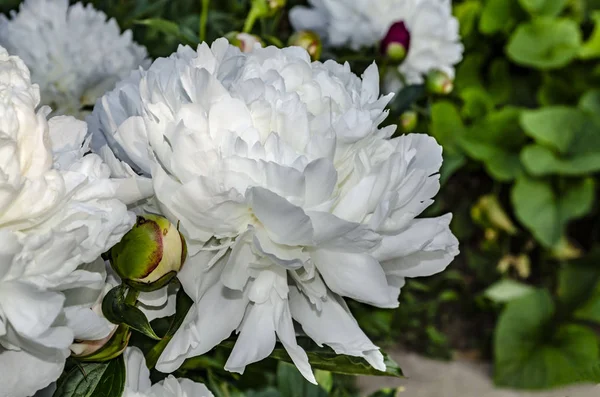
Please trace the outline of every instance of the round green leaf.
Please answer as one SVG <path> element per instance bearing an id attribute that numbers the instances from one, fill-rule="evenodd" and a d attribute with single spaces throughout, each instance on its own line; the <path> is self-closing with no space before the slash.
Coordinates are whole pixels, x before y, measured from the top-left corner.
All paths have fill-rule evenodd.
<path id="1" fill-rule="evenodd" d="M 542 389 L 561 386 L 580 381 L 580 369 L 591 367 L 597 361 L 599 350 L 596 335 L 590 328 L 576 325 L 561 325 L 557 327 L 553 323 L 554 305 L 550 294 L 544 290 L 539 290 L 509 303 L 500 317 L 495 334 L 495 381 L 498 386 L 526 389 Z"/>
<path id="2" fill-rule="evenodd" d="M 586 126 L 588 120 L 585 114 L 579 109 L 561 106 L 555 106 L 551 107 L 546 107 L 536 110 L 526 111 L 521 114 L 521 125 L 525 132 L 539 143 L 552 148 L 563 154 L 566 154 L 572 151 L 573 142 L 579 137 L 580 133 Z"/>
<path id="3" fill-rule="evenodd" d="M 509 58 L 520 65 L 542 69 L 551 69 L 560 68 L 570 63 L 577 55 L 580 50 L 582 40 L 579 25 L 574 21 L 567 19 L 558 19 L 543 17 L 521 25 L 512 34 L 506 49 Z"/>
<path id="4" fill-rule="evenodd" d="M 519 0 L 520 5 L 532 15 L 538 15 L 555 16 L 559 14 L 564 8 L 567 3 L 567 0 Z"/>
<path id="5" fill-rule="evenodd" d="M 600 152 L 596 153 L 592 153 L 582 154 L 572 158 L 561 158 L 554 152 L 546 147 L 535 144 L 525 147 L 521 153 L 521 160 L 527 171 L 533 175 L 540 176 L 555 174 L 568 176 L 585 175 L 591 172 L 595 172 L 600 171 Z"/>

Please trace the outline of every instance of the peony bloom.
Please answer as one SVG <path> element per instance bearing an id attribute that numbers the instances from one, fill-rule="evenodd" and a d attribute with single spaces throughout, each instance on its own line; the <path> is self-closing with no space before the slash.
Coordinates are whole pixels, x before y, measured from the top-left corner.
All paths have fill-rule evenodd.
<path id="1" fill-rule="evenodd" d="M 437 218 L 415 219 L 431 202 L 438 189 L 442 150 L 433 138 L 423 135 L 409 135 L 391 139 L 396 127 L 377 128 L 388 114 L 384 109 L 393 95 L 379 97 L 379 78 L 376 65 L 367 69 L 361 81 L 348 67 L 331 61 L 311 63 L 309 54 L 298 46 L 282 49 L 267 46 L 244 54 L 221 38 L 210 47 L 203 43 L 196 51 L 182 46 L 172 57 L 157 59 L 149 69 L 130 76 L 99 101 L 89 119 L 93 148 L 104 155 L 117 175 L 137 172 L 152 178 L 158 210 L 178 225 L 188 244 L 188 260 L 178 276 L 183 287 L 194 303 L 184 322 L 160 358 L 156 368 L 166 373 L 176 370 L 186 358 L 204 354 L 236 331 L 240 335 L 226 364 L 227 370 L 242 373 L 245 366 L 269 356 L 278 338 L 306 379 L 315 382 L 306 354 L 297 343 L 293 320 L 317 343 L 330 346 L 338 353 L 365 358 L 375 369 L 386 369 L 380 349 L 362 332 L 345 303 L 343 297 L 385 308 L 397 307 L 399 292 L 407 277 L 427 276 L 442 271 L 458 252 L 457 241 L 449 230 L 450 214 Z"/>
<path id="2" fill-rule="evenodd" d="M 131 30 L 121 33 L 116 21 L 112 19 L 107 21 L 107 16 L 90 5 L 84 6 L 81 2 L 69 7 L 69 0 L 25 0 L 17 13 L 12 14 L 12 20 L 0 15 L 0 45 L 5 47 L 10 53 L 21 57 L 31 71 L 33 82 L 39 84 L 43 103 L 52 107 L 57 114 L 84 115 L 83 107 L 93 105 L 98 97 L 114 87 L 115 83 L 128 75 L 141 64 L 147 66 L 147 50 L 133 42 Z"/>
<path id="3" fill-rule="evenodd" d="M 408 84 L 418 84 L 423 83 L 425 75 L 432 70 L 440 70 L 454 77 L 454 67 L 462 58 L 463 47 L 460 42 L 458 21 L 452 16 L 451 0 L 309 0 L 311 8 L 300 6 L 294 7 L 290 12 L 290 20 L 296 30 L 312 29 L 322 35 L 326 44 L 332 47 L 350 46 L 353 50 L 358 50 L 362 47 L 381 46 L 384 51 L 388 48 L 391 39 L 395 39 L 405 47 L 406 55 L 397 70 L 402 78 L 394 70 L 386 78 L 386 86 L 391 92 L 399 89 L 403 84 L 402 80 Z"/>
<path id="4" fill-rule="evenodd" d="M 47 121 L 48 107 L 37 108 L 40 100 L 38 85 L 31 85 L 29 72 L 23 62 L 0 47 L 0 372 L 2 376 L 1 397 L 29 396 L 58 378 L 74 339 L 95 340 L 104 338 L 112 331 L 109 323 L 90 310 L 103 288 L 106 275 L 104 263 L 98 256 L 119 241 L 136 219 L 116 197 L 122 189 L 122 183 L 109 179 L 110 171 L 98 155 L 89 154 L 86 123 L 62 115 Z"/>
<path id="5" fill-rule="evenodd" d="M 213 397 L 213 394 L 202 384 L 186 379 L 177 379 L 170 375 L 165 379 L 157 384 L 151 385 L 150 373 L 146 365 L 145 358 L 142 352 L 137 347 L 130 347 L 125 350 L 124 357 L 126 364 L 126 378 L 125 391 L 122 397 Z"/>

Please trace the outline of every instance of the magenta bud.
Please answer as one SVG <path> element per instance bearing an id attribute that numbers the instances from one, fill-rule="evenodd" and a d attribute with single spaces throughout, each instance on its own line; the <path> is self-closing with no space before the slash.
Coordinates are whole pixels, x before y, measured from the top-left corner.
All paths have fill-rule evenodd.
<path id="1" fill-rule="evenodd" d="M 410 34 L 404 22 L 400 21 L 393 24 L 386 35 L 382 40 L 380 46 L 382 54 L 386 56 L 393 61 L 400 62 L 406 57 L 410 47 Z"/>

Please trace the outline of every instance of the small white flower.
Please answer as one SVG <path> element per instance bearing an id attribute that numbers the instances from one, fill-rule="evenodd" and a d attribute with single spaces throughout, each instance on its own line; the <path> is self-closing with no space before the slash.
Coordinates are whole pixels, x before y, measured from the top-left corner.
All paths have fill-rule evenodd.
<path id="1" fill-rule="evenodd" d="M 151 385 L 150 374 L 145 361 L 143 353 L 136 347 L 128 347 L 123 355 L 126 362 L 126 380 L 125 391 L 122 397 L 213 397 L 213 394 L 203 384 L 192 381 L 188 379 L 177 379 L 170 375 L 165 379 L 157 384 Z"/>
<path id="2" fill-rule="evenodd" d="M 98 256 L 119 241 L 136 219 L 116 197 L 124 184 L 109 179 L 110 171 L 98 155 L 87 155 L 86 126 L 84 122 L 63 116 L 46 121 L 49 108 L 43 107 L 36 111 L 39 101 L 39 87 L 31 84 L 29 72 L 23 62 L 0 46 L 0 372 L 3 378 L 0 396 L 28 396 L 57 379 L 61 372 L 73 339 L 96 339 L 106 337 L 110 331 L 108 324 L 89 309 L 104 286 L 105 272 L 104 263 Z"/>
<path id="3" fill-rule="evenodd" d="M 325 44 L 334 47 L 348 46 L 355 50 L 365 47 L 378 46 L 395 23 L 403 22 L 410 36 L 410 44 L 405 58 L 397 69 L 407 84 L 415 84 L 422 83 L 425 75 L 432 70 L 440 70 L 454 77 L 454 67 L 462 58 L 463 47 L 460 42 L 458 21 L 452 16 L 451 0 L 308 0 L 312 7 L 297 6 L 290 11 L 290 20 L 296 30 L 310 29 L 319 32 L 325 40 Z M 397 73 L 391 73 L 386 78 L 386 86 L 390 91 L 395 90 L 403 85 Z"/>
<path id="4" fill-rule="evenodd" d="M 25 0 L 21 5 L 18 13 L 11 14 L 12 20 L 0 15 L 0 45 L 5 47 L 10 53 L 19 56 L 31 70 L 33 82 L 40 85 L 43 104 L 50 105 L 57 114 L 83 115 L 82 107 L 94 104 L 97 98 L 114 87 L 115 83 L 128 75 L 140 65 L 146 66 L 148 62 L 146 50 L 132 41 L 132 34 L 130 30 L 121 34 L 119 27 L 114 19 L 108 20 L 104 13 L 96 10 L 90 5 L 85 6 L 81 3 L 70 6 L 68 0 Z"/>
<path id="5" fill-rule="evenodd" d="M 240 335 L 226 364 L 227 370 L 243 373 L 245 366 L 269 356 L 278 338 L 306 379 L 315 382 L 305 351 L 297 344 L 293 318 L 316 343 L 330 345 L 337 353 L 363 357 L 377 369 L 386 369 L 381 352 L 358 327 L 342 296 L 387 309 L 398 306 L 398 295 L 406 277 L 428 276 L 443 270 L 458 252 L 458 243 L 448 228 L 451 215 L 434 218 L 414 219 L 431 204 L 438 189 L 441 148 L 433 138 L 423 135 L 409 135 L 391 139 L 396 127 L 377 128 L 388 114 L 384 109 L 392 96 L 379 97 L 379 77 L 376 65 L 369 67 L 361 80 L 345 64 L 312 62 L 307 52 L 299 47 L 280 49 L 267 46 L 244 54 L 221 38 L 210 47 L 203 43 L 196 51 L 183 46 L 172 57 L 159 59 L 147 70 L 134 74 L 101 99 L 89 119 L 93 148 L 104 155 L 116 174 L 136 172 L 151 177 L 160 211 L 179 227 L 188 244 L 188 260 L 178 276 L 183 287 L 194 303 L 184 322 L 160 358 L 155 368 L 166 373 L 176 370 L 186 358 L 204 354 L 236 331 Z"/>

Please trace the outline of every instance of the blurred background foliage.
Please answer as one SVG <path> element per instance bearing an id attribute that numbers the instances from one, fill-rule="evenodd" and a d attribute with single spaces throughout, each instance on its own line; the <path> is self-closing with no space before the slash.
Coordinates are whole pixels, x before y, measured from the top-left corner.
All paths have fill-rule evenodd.
<path id="1" fill-rule="evenodd" d="M 428 215 L 454 213 L 452 228 L 461 243 L 461 254 L 445 272 L 430 278 L 410 280 L 402 292 L 398 310 L 374 310 L 351 301 L 350 306 L 365 331 L 383 347 L 399 345 L 447 361 L 457 356 L 494 361 L 494 380 L 498 386 L 527 389 L 551 388 L 581 381 L 600 381 L 599 339 L 600 331 L 600 224 L 598 200 L 600 155 L 600 0 L 454 0 L 454 13 L 460 23 L 460 31 L 465 48 L 464 59 L 457 69 L 453 93 L 443 97 L 428 94 L 422 86 L 406 87 L 393 101 L 387 123 L 399 123 L 407 113 L 419 119 L 413 131 L 431 134 L 443 145 L 445 161 L 441 173 L 442 189 Z M 92 4 L 118 20 L 123 29 L 133 29 L 136 40 L 147 47 L 152 57 L 169 56 L 180 43 L 195 45 L 203 39 L 209 42 L 232 31 L 242 31 L 252 0 L 94 0 Z M 292 365 L 270 361 L 248 367 L 248 376 L 240 377 L 222 371 L 227 349 L 222 347 L 180 371 L 209 384 L 217 396 L 290 396 L 355 395 L 351 378 L 318 371 L 321 387 L 307 385 Z M 252 31 L 269 44 L 282 45 L 292 33 L 284 10 L 255 23 Z M 372 48 L 358 53 L 347 50 L 323 53 L 322 59 L 348 60 L 358 74 L 378 57 Z M 19 0 L 1 0 L 0 11 L 5 12 L 18 6 Z M 287 9 L 303 2 L 288 0 Z M 134 343 L 144 346 L 142 336 Z"/>

